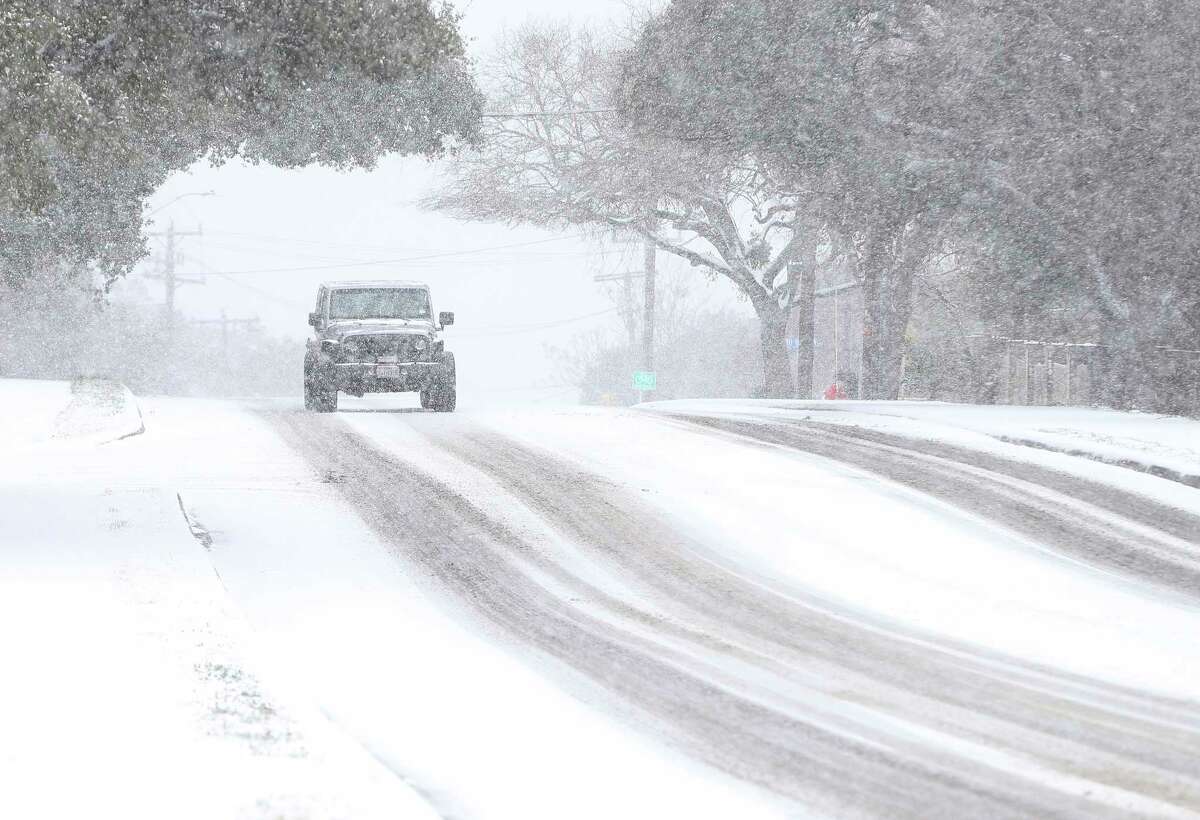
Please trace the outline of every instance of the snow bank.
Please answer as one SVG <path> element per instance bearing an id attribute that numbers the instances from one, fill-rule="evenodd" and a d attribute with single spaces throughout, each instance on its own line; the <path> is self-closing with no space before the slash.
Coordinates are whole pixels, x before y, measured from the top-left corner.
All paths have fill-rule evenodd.
<path id="1" fill-rule="evenodd" d="M 726 400 L 686 400 L 644 403 L 639 409 L 660 413 L 736 418 L 748 421 L 799 420 L 861 428 L 919 440 L 937 441 L 1032 463 L 1113 485 L 1185 509 L 1200 512 L 1200 495 L 1190 488 L 1200 488 L 1200 420 L 1076 407 L 1038 407 L 990 405 L 965 405 L 929 402 Z M 1170 487 L 1163 480 L 1184 486 Z"/>
<path id="2" fill-rule="evenodd" d="M 43 445 L 48 442 L 66 440 L 102 443 L 116 440 L 141 433 L 144 429 L 137 400 L 125 386 L 112 381 L 97 379 L 79 379 L 72 382 L 13 379 L 0 379 L 0 406 L 4 423 L 0 428 L 0 447 L 10 450 Z"/>
<path id="3" fill-rule="evenodd" d="M 71 383 L 72 400 L 55 418 L 55 438 L 85 440 L 101 443 L 123 439 L 144 432 L 144 426 L 136 397 L 123 385 L 112 381 L 92 379 L 78 379 Z"/>

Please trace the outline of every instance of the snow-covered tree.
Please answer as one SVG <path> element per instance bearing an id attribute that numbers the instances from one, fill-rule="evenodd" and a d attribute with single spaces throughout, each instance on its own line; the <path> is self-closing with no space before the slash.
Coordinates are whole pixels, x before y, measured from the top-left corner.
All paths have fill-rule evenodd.
<path id="1" fill-rule="evenodd" d="M 796 205 L 801 199 L 786 191 L 763 163 L 750 156 L 716 162 L 710 153 L 693 151 L 681 140 L 638 136 L 614 110 L 619 55 L 612 41 L 587 30 L 560 24 L 528 24 L 503 37 L 485 72 L 492 109 L 484 125 L 482 146 L 456 157 L 447 183 L 425 201 L 427 205 L 463 218 L 552 226 L 578 225 L 635 234 L 650 239 L 660 250 L 681 257 L 705 273 L 731 279 L 759 316 L 767 394 L 789 396 L 792 388 L 784 337 L 787 311 L 795 285 L 788 269 L 800 246 L 811 239 Z"/>
<path id="2" fill-rule="evenodd" d="M 437 11 L 429 0 L 188 0 L 150 4 L 135 0 L 8 0 L 0 10 L 0 273 L 10 286 L 49 268 L 54 260 L 95 265 L 110 279 L 128 269 L 141 253 L 142 202 L 168 174 L 207 156 L 218 162 L 236 156 L 290 166 L 318 163 L 341 167 L 368 166 L 384 152 L 440 154 L 447 139 L 473 140 L 482 101 L 464 62 L 456 16 L 447 8 Z"/>
<path id="3" fill-rule="evenodd" d="M 1117 406 L 1148 405 L 1145 396 L 1152 393 L 1159 346 L 1200 348 L 1200 76 L 1200 3 L 1154 0 L 1129 4 L 1112 0 L 1055 0 L 1034 4 L 986 3 L 978 0 L 947 21 L 946 36 L 964 56 L 969 54 L 974 71 L 960 73 L 955 148 L 972 159 L 979 192 L 975 233 L 991 232 L 994 244 L 1016 263 L 991 284 L 1019 293 L 1018 309 L 1034 318 L 1042 306 L 1063 313 L 1078 334 L 1103 345 L 1101 384 L 1105 402 Z"/>
<path id="4" fill-rule="evenodd" d="M 893 399 L 898 393 L 905 331 L 909 316 L 914 268 L 936 241 L 937 214 L 960 194 L 961 163 L 945 159 L 927 133 L 905 126 L 926 100 L 910 94 L 905 78 L 924 74 L 927 61 L 921 47 L 938 21 L 923 3 L 793 3 L 776 0 L 678 0 L 648 25 L 625 63 L 621 108 L 639 134 L 659 133 L 719 156 L 757 156 L 796 196 L 809 217 L 839 238 L 839 246 L 851 254 L 864 291 L 864 396 Z"/>
<path id="5" fill-rule="evenodd" d="M 853 248 L 866 299 L 864 386 L 869 397 L 892 398 L 897 390 L 914 275 L 928 256 L 954 248 L 988 303 L 994 331 L 1038 334 L 1049 313 L 1070 319 L 1074 337 L 1102 342 L 1105 399 L 1128 407 L 1152 373 L 1156 347 L 1200 345 L 1200 233 L 1196 208 L 1200 69 L 1200 5 L 1195 2 L 1080 0 L 1014 3 L 997 0 L 812 0 L 675 0 L 649 24 L 626 63 L 621 108 L 641 132 L 666 134 L 730 158 L 753 152 L 795 191 L 806 193 L 827 226 Z"/>

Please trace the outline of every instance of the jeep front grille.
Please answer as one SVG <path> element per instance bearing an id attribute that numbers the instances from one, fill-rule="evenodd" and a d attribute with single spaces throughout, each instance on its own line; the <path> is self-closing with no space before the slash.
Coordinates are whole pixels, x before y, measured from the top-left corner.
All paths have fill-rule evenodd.
<path id="1" fill-rule="evenodd" d="M 422 360 L 424 352 L 416 350 L 415 342 L 419 337 L 408 335 L 361 335 L 348 338 L 342 343 L 340 360 L 346 362 L 409 362 Z"/>

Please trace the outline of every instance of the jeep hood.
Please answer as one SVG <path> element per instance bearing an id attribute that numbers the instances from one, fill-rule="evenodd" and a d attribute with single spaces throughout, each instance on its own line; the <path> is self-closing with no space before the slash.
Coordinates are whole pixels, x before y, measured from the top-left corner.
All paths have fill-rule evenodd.
<path id="1" fill-rule="evenodd" d="M 377 319 L 370 320 L 343 320 L 332 322 L 327 326 L 322 335 L 327 338 L 345 338 L 358 335 L 375 335 L 384 334 L 407 335 L 431 335 L 434 331 L 434 324 L 429 320 Z"/>

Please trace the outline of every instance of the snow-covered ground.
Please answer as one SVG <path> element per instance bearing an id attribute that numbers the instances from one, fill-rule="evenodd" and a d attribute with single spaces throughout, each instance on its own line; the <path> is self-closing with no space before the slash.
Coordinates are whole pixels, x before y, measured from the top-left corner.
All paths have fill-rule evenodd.
<path id="1" fill-rule="evenodd" d="M 665 425 L 651 414 L 635 410 L 577 409 L 537 414 L 514 412 L 488 415 L 485 422 L 507 435 L 571 458 L 618 483 L 638 490 L 671 520 L 711 546 L 710 560 L 750 574 L 767 588 L 813 593 L 846 607 L 869 611 L 878 617 L 1062 669 L 1183 698 L 1200 700 L 1200 643 L 1190 638 L 1200 633 L 1200 606 L 1061 557 L 997 525 L 865 472 L 817 456 L 752 447 L 724 439 L 700 440 L 692 430 Z M 1181 486 L 1196 505 L 1200 510 L 1200 491 Z M 1173 491 L 1171 482 L 1152 478 Z"/>
<path id="2" fill-rule="evenodd" d="M 951 761 L 1110 811 L 1175 812 L 1170 791 L 1102 756 L 1076 766 L 1086 747 L 1034 739 L 979 714 L 921 713 L 941 692 L 924 687 L 924 660 L 911 670 L 914 690 L 894 689 L 886 667 L 877 680 L 786 643 L 803 635 L 739 632 L 745 615 L 729 598 L 730 626 L 685 599 L 711 568 L 733 594 L 745 586 L 773 607 L 896 649 L 895 664 L 910 656 L 987 672 L 1000 699 L 1014 678 L 1030 712 L 1055 721 L 1058 696 L 1082 717 L 1112 701 L 1138 721 L 1165 702 L 1200 708 L 1200 608 L 1185 596 L 1074 559 L 988 520 L 876 475 L 820 457 L 680 424 L 671 413 L 747 418 L 763 423 L 807 415 L 1044 461 L 1170 502 L 1184 509 L 1200 510 L 1200 490 L 1140 472 L 996 439 L 1042 434 L 1070 440 L 1117 434 L 1122 420 L 1080 411 L 1077 422 L 1049 411 L 1004 425 L 1003 409 L 840 403 L 836 413 L 774 403 L 670 403 L 629 410 L 510 408 L 426 415 L 389 396 L 346 401 L 337 417 L 300 413 L 294 404 L 134 398 L 113 385 L 0 381 L 1 405 L 15 410 L 0 435 L 3 574 L 0 578 L 0 654 L 15 674 L 0 675 L 0 770 L 18 787 L 0 789 L 0 817 L 739 817 L 843 813 L 836 803 L 776 798 L 789 775 L 735 776 L 672 734 L 671 680 L 662 680 L 660 712 L 617 697 L 630 670 L 603 655 L 589 678 L 565 648 L 533 649 L 486 618 L 487 604 L 446 594 L 456 565 L 437 563 L 438 546 L 473 549 L 467 530 L 439 532 L 404 493 L 428 480 L 447 490 L 477 522 L 494 566 L 528 582 L 543 598 L 516 599 L 514 618 L 604 625 L 603 639 L 644 652 L 726 696 L 772 710 L 784 727 L 800 721 L 893 755 L 912 746 L 936 772 Z M 1194 457 L 1186 425 L 1129 422 L 1123 438 L 1163 447 L 1180 466 Z M 347 466 L 322 468 L 309 450 L 338 436 L 360 451 L 329 450 Z M 376 457 L 413 485 L 406 491 L 368 480 Z M 1191 711 L 1156 716 L 1165 732 L 1195 733 Z M 618 550 L 647 560 L 650 575 L 625 571 Z M 655 582 L 676 569 L 685 570 L 672 595 Z M 467 573 L 459 591 L 489 588 Z"/>
<path id="3" fill-rule="evenodd" d="M 148 401 L 147 424 L 164 429 L 162 439 L 190 466 L 176 473 L 188 511 L 217 535 L 212 555 L 226 585 L 263 638 L 264 648 L 288 680 L 389 766 L 411 780 L 443 815 L 469 817 L 760 816 L 771 813 L 756 797 L 621 727 L 557 688 L 553 681 L 516 661 L 466 617 L 433 600 L 417 579 L 407 576 L 388 549 L 335 493 L 340 474 L 315 474 L 261 419 L 217 402 Z M 213 459 L 214 430 L 246 445 L 236 458 Z M 375 417 L 396 424 L 396 415 Z"/>
<path id="4" fill-rule="evenodd" d="M 0 652 L 12 673 L 0 677 L 0 769 L 17 788 L 0 788 L 0 817 L 222 818 L 776 816 L 772 804 L 590 709 L 431 601 L 335 492 L 336 476 L 316 475 L 260 418 L 231 402 L 128 398 L 145 418 L 145 432 L 128 438 L 126 426 L 94 434 L 109 407 L 76 407 L 84 437 L 63 437 L 57 421 L 74 401 L 66 383 L 0 381 L 5 406 L 20 409 L 3 445 L 0 506 L 3 510 Z"/>
<path id="5" fill-rule="evenodd" d="M 59 818 L 433 817 L 426 803 L 303 699 L 285 697 L 265 679 L 245 620 L 229 600 L 201 544 L 188 531 L 170 475 L 179 465 L 158 432 L 144 432 L 135 399 L 122 387 L 101 382 L 77 384 L 0 380 L 0 406 L 5 407 L 0 474 L 0 658 L 0 817 Z M 145 470 L 147 454 L 160 469 Z"/>

